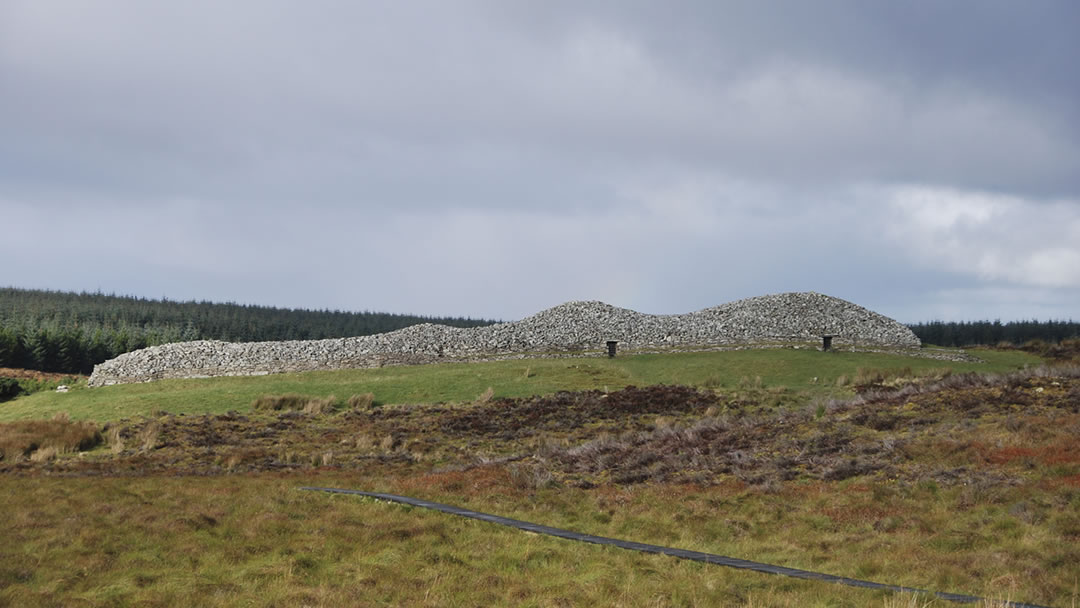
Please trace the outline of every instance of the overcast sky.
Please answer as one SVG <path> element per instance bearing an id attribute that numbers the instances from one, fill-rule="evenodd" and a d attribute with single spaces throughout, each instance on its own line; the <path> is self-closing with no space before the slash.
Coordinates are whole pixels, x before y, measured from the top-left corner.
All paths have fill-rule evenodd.
<path id="1" fill-rule="evenodd" d="M 0 285 L 297 307 L 517 319 L 568 300 L 594 299 L 648 313 L 683 313 L 750 296 L 789 291 L 815 291 L 849 300 L 905 322 L 939 319 L 1080 319 L 1080 5 L 1070 0 L 697 2 L 479 1 L 82 1 L 0 0 Z"/>

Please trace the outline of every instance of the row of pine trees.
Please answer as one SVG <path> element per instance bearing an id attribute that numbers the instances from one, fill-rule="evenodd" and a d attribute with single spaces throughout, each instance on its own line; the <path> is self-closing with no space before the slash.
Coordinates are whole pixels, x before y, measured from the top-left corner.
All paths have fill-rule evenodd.
<path id="1" fill-rule="evenodd" d="M 1080 322 L 1068 321 L 1020 321 L 1004 323 L 997 321 L 947 322 L 937 321 L 908 325 L 923 343 L 949 347 L 959 347 L 977 345 L 997 345 L 1003 343 L 1018 345 L 1037 340 L 1049 343 L 1057 343 L 1066 339 L 1080 337 Z"/>
<path id="2" fill-rule="evenodd" d="M 64 373 L 90 373 L 94 365 L 126 352 L 164 343 L 202 339 L 210 339 L 241 342 L 336 338 L 383 333 L 426 322 L 462 327 L 488 325 L 491 321 L 462 318 L 440 318 L 387 313 L 301 310 L 226 303 L 160 300 L 92 293 L 73 293 L 0 287 L 0 366 Z"/>

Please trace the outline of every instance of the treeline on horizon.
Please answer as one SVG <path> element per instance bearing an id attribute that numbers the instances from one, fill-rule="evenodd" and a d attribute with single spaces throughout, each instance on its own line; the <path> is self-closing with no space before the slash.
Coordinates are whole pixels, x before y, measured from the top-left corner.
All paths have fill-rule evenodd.
<path id="1" fill-rule="evenodd" d="M 495 321 L 466 318 L 443 318 L 387 313 L 292 309 L 230 303 L 160 300 L 100 293 L 80 293 L 0 287 L 0 366 L 61 373 L 90 373 L 94 365 L 133 350 L 173 342 L 207 339 L 241 342 L 338 338 L 383 333 L 426 322 L 462 327 L 487 326 Z M 1018 346 L 1036 340 L 1053 343 L 1080 336 L 1080 323 L 1072 321 L 1031 321 L 1004 322 L 996 321 L 950 322 L 935 321 L 908 325 L 924 344 L 953 347 L 1010 343 Z"/>
<path id="2" fill-rule="evenodd" d="M 907 325 L 923 343 L 947 347 L 960 347 L 980 345 L 995 345 L 1006 343 L 1019 346 L 1032 341 L 1042 341 L 1048 343 L 1057 343 L 1067 339 L 1080 337 L 1080 322 L 1068 321 L 1019 321 L 1003 323 L 999 320 L 998 321 L 947 322 L 937 321 Z"/>
<path id="3" fill-rule="evenodd" d="M 160 300 L 100 293 L 77 293 L 0 287 L 0 367 L 23 368 L 49 372 L 90 374 L 94 365 L 127 352 L 165 343 L 205 339 L 244 342 L 338 338 L 384 333 L 427 322 L 462 327 L 487 326 L 495 321 L 466 318 L 444 318 L 390 313 L 292 309 L 230 303 Z"/>

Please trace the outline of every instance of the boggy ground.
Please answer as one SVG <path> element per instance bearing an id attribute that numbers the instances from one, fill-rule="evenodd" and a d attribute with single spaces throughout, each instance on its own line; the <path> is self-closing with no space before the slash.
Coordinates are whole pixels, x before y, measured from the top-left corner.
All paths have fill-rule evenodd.
<path id="1" fill-rule="evenodd" d="M 1080 463 L 1080 380 L 1060 371 L 1057 375 L 952 376 L 930 384 L 909 384 L 896 390 L 864 385 L 858 398 L 793 405 L 794 397 L 768 390 L 719 393 L 678 386 L 629 387 L 618 391 L 561 392 L 551 396 L 493 400 L 466 405 L 399 406 L 334 410 L 316 414 L 292 409 L 280 412 L 191 416 L 168 414 L 107 424 L 98 438 L 104 445 L 89 452 L 52 458 L 3 458 L 0 471 L 25 474 L 112 475 L 184 474 L 197 475 L 324 468 L 339 470 L 385 468 L 406 473 L 459 469 L 491 463 L 514 466 L 542 483 L 562 483 L 586 487 L 606 483 L 627 484 L 647 482 L 715 484 L 735 479 L 760 487 L 795 480 L 837 481 L 865 475 L 884 480 L 980 486 L 1023 483 L 1040 466 L 1065 470 Z"/>
<path id="2" fill-rule="evenodd" d="M 801 479 L 837 481 L 863 475 L 885 480 L 980 486 L 1021 483 L 1036 465 L 1080 465 L 1080 383 L 1075 379 L 1015 375 L 991 379 L 972 375 L 952 377 L 929 386 L 910 385 L 898 390 L 869 389 L 857 399 L 819 403 L 796 409 L 724 406 L 722 413 L 691 422 L 672 422 L 650 431 L 604 437 L 573 448 L 548 452 L 547 456 L 559 471 L 586 484 L 608 479 L 620 484 L 647 481 L 715 483 L 730 475 L 756 486 Z"/>
<path id="3" fill-rule="evenodd" d="M 296 410 L 192 416 L 163 413 L 155 417 L 106 423 L 93 443 L 103 444 L 93 451 L 47 459 L 34 459 L 28 445 L 7 451 L 28 456 L 0 459 L 0 470 L 26 474 L 113 475 L 190 474 L 200 475 L 248 472 L 301 470 L 313 468 L 362 469 L 377 467 L 424 469 L 471 466 L 497 459 L 502 461 L 532 458 L 539 448 L 576 445 L 604 434 L 654 429 L 657 416 L 699 417 L 724 401 L 722 396 L 685 387 L 657 386 L 646 388 L 632 387 L 609 393 L 599 391 L 561 392 L 549 397 L 490 400 L 467 405 L 395 406 L 357 408 L 310 413 L 303 411 L 307 399 L 295 399 Z M 9 423 L 7 429 L 36 424 L 52 424 L 64 429 L 93 427 L 61 419 L 47 422 Z M 294 402 L 279 396 L 278 402 Z"/>

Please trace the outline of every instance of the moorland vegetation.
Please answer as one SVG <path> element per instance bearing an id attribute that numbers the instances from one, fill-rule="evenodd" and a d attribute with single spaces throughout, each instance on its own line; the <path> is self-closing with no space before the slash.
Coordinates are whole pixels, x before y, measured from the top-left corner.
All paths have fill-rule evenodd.
<path id="1" fill-rule="evenodd" d="M 1080 370 L 1072 363 L 1046 367 L 1040 357 L 1017 350 L 978 350 L 982 362 L 948 362 L 875 353 L 817 352 L 784 349 L 438 365 L 238 378 L 178 380 L 90 389 L 80 380 L 67 393 L 41 392 L 0 405 L 0 487 L 6 514 L 0 525 L 0 605 L 431 605 L 940 606 L 944 601 L 769 576 L 525 534 L 479 522 L 361 499 L 299 492 L 301 485 L 335 486 L 402 494 L 602 536 L 666 545 L 902 585 L 1052 605 L 1076 605 L 1080 572 Z"/>

